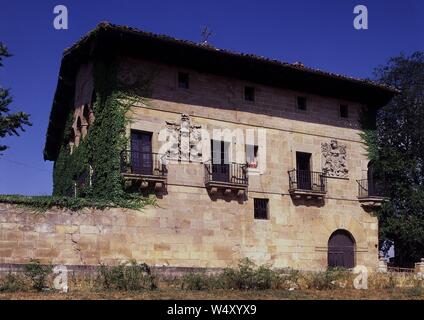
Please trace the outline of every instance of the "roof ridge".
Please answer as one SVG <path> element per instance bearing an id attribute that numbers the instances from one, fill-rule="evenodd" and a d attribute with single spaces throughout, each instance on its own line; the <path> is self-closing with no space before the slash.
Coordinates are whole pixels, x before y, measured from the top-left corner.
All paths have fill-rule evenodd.
<path id="1" fill-rule="evenodd" d="M 313 67 L 307 66 L 297 61 L 293 63 L 251 53 L 240 52 L 216 47 L 210 44 L 206 46 L 201 43 L 197 43 L 191 40 L 180 39 L 164 34 L 155 33 L 137 28 L 124 25 L 113 24 L 108 21 L 101 21 L 96 27 L 88 32 L 70 47 L 64 50 L 64 55 L 68 54 L 83 43 L 87 41 L 99 31 L 108 29 L 117 30 L 124 32 L 131 32 L 149 37 L 170 41 L 195 47 L 200 49 L 219 52 L 236 56 L 251 58 L 263 62 L 274 63 L 278 65 L 313 73 L 328 76 L 342 80 L 351 81 L 378 87 L 395 92 L 400 92 L 397 88 L 366 78 L 360 78 L 328 71 Z"/>

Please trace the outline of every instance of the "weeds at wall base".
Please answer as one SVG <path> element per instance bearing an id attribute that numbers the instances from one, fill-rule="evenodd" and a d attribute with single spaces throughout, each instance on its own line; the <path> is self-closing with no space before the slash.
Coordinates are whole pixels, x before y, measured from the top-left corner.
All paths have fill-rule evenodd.
<path id="1" fill-rule="evenodd" d="M 226 268 L 222 271 L 213 273 L 205 271 L 187 273 L 181 276 L 169 278 L 155 273 L 154 269 L 143 263 L 138 263 L 134 260 L 114 266 L 100 265 L 94 273 L 82 274 L 68 273 L 68 284 L 70 292 L 100 293 L 105 292 L 138 292 L 165 291 L 198 292 L 267 292 L 271 292 L 279 298 L 302 298 L 304 292 L 316 291 L 323 292 L 340 292 L 341 297 L 344 291 L 353 291 L 353 280 L 355 275 L 347 270 L 335 269 L 318 272 L 305 272 L 291 269 L 275 270 L 266 265 L 257 266 L 248 259 L 242 259 L 236 268 Z M 54 276 L 51 272 L 51 266 L 42 266 L 35 260 L 25 267 L 25 272 L 14 274 L 10 273 L 0 278 L 0 293 L 8 292 L 54 291 L 52 284 Z M 368 281 L 368 288 L 372 291 L 379 291 L 387 293 L 394 297 L 400 296 L 412 299 L 424 298 L 424 281 L 417 278 L 412 274 L 374 273 L 370 275 Z"/>

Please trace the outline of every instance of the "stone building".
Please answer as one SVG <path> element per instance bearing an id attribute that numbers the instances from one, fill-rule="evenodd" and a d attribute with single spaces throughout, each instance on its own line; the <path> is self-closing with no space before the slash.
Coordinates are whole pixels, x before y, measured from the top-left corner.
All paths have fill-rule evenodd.
<path id="1" fill-rule="evenodd" d="M 112 209 L 103 213 L 91 212 L 90 223 L 74 215 L 58 218 L 61 229 L 56 228 L 54 232 L 69 235 L 60 238 L 64 248 L 71 247 L 70 241 L 77 236 L 88 253 L 82 258 L 58 251 L 52 258 L 54 262 L 84 264 L 133 258 L 150 264 L 180 267 L 222 267 L 236 263 L 240 258 L 249 257 L 258 264 L 268 263 L 276 267 L 316 270 L 332 266 L 350 267 L 362 265 L 375 269 L 378 264 L 378 222 L 371 212 L 383 199 L 379 184 L 374 181 L 360 133 L 366 125 L 372 125 L 378 108 L 386 104 L 396 91 L 371 82 L 309 68 L 299 63 L 290 64 L 252 55 L 241 54 L 215 48 L 205 43 L 199 44 L 148 33 L 130 28 L 103 23 L 64 53 L 47 135 L 44 158 L 57 162 L 62 144 L 69 145 L 68 153 L 76 152 L 84 139 L 90 139 L 90 126 L 100 120 L 96 110 L 96 64 L 114 52 L 117 72 L 108 81 L 119 87 L 133 87 L 139 96 L 133 100 L 125 116 L 130 119 L 125 128 L 129 143 L 120 150 L 120 173 L 125 182 L 125 187 L 143 194 L 155 194 L 158 206 L 146 208 L 140 212 Z M 84 177 L 85 185 L 96 173 L 92 167 Z M 79 193 L 77 178 L 70 194 Z M 71 121 L 66 121 L 70 111 Z"/>

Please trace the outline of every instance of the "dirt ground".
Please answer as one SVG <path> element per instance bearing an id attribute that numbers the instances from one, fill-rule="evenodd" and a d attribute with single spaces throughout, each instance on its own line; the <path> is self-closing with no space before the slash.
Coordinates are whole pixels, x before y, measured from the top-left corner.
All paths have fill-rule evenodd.
<path id="1" fill-rule="evenodd" d="M 253 291 L 235 291 L 225 290 L 203 291 L 188 291 L 172 289 L 160 289 L 152 291 L 132 292 L 124 292 L 114 291 L 110 292 L 102 291 L 95 292 L 79 291 L 75 291 L 66 293 L 50 292 L 24 292 L 0 293 L 0 299 L 5 300 L 78 300 L 165 300 L 169 299 L 184 300 L 256 300 L 361 300 L 406 300 L 415 299 L 424 300 L 424 296 L 423 292 L 417 292 L 412 289 L 356 290 L 352 289 L 336 290 L 303 290 L 299 291 L 275 290 Z"/>

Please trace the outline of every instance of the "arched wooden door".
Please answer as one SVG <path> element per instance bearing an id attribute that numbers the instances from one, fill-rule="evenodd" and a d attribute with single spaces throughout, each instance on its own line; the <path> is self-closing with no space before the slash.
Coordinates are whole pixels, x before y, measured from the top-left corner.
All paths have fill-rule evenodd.
<path id="1" fill-rule="evenodd" d="M 352 235 L 348 231 L 339 229 L 335 231 L 330 237 L 328 243 L 328 267 L 336 267 L 353 268 L 355 265 L 355 241 Z"/>

